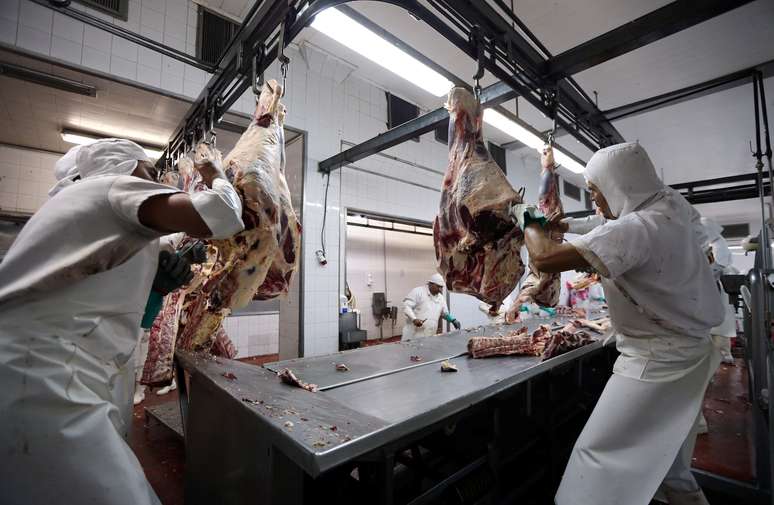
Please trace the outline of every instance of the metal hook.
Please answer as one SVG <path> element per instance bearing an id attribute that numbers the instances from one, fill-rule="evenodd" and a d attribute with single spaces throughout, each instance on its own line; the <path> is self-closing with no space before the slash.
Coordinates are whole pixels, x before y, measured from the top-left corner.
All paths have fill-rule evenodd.
<path id="1" fill-rule="evenodd" d="M 257 100 L 261 93 L 261 89 L 264 82 L 263 72 L 258 76 L 257 69 L 258 63 L 263 61 L 265 53 L 265 47 L 262 45 L 260 45 L 257 51 L 252 60 L 252 89 L 255 96 Z"/>
<path id="2" fill-rule="evenodd" d="M 479 26 L 476 24 L 471 32 L 471 41 L 475 46 L 477 65 L 477 70 L 473 77 L 474 83 L 474 96 L 478 99 L 480 99 L 482 89 L 480 85 L 480 80 L 483 76 L 485 71 L 484 66 L 484 43 L 481 35 Z"/>
<path id="3" fill-rule="evenodd" d="M 290 63 L 290 59 L 284 52 L 285 44 L 284 46 L 285 30 L 285 21 L 279 26 L 279 30 L 277 48 L 277 57 L 280 62 L 280 69 L 282 80 L 282 92 L 281 97 L 284 97 L 286 90 L 286 83 L 289 61 Z"/>

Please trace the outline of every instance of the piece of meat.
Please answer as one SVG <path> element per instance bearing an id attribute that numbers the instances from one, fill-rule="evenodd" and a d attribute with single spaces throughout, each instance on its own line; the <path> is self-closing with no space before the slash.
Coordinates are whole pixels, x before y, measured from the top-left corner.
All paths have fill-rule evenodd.
<path id="1" fill-rule="evenodd" d="M 550 336 L 550 329 L 544 325 L 540 325 L 542 326 L 530 335 L 526 327 L 515 330 L 503 335 L 491 337 L 473 337 L 468 340 L 468 352 L 472 358 L 480 358 L 494 356 L 516 355 L 535 356 L 539 356 L 543 353 L 548 336 Z"/>
<path id="2" fill-rule="evenodd" d="M 253 121 L 223 161 L 224 170 L 233 176 L 233 183 L 243 202 L 243 219 L 246 229 L 230 239 L 207 241 L 212 247 L 212 270 L 206 274 L 200 288 L 188 294 L 184 304 L 178 336 L 178 346 L 185 349 L 208 349 L 222 321 L 233 309 L 243 307 L 252 299 L 269 299 L 286 293 L 299 260 L 301 227 L 291 204 L 290 194 L 285 177 L 284 119 L 285 109 L 280 100 L 282 88 L 272 79 L 264 84 Z M 220 153 L 207 144 L 198 144 L 194 156 L 195 161 L 220 157 Z M 196 190 L 200 185 L 193 175 L 187 184 Z M 185 184 L 188 177 L 181 174 Z"/>
<path id="3" fill-rule="evenodd" d="M 561 316 L 581 317 L 582 318 L 586 317 L 586 312 L 583 308 L 577 307 L 571 307 L 563 305 L 555 307 L 556 315 Z"/>
<path id="4" fill-rule="evenodd" d="M 541 356 L 543 361 L 591 343 L 595 341 L 588 334 L 568 325 L 562 330 L 552 333 L 548 325 L 542 325 L 530 335 L 525 327 L 511 332 L 505 336 L 489 337 L 472 337 L 468 343 L 468 351 L 471 357 L 476 358 L 511 355 L 534 356 Z"/>
<path id="5" fill-rule="evenodd" d="M 547 343 L 541 359 L 546 360 L 555 357 L 570 351 L 592 343 L 596 341 L 584 331 L 569 332 L 561 330 L 553 333 Z"/>
<path id="6" fill-rule="evenodd" d="M 232 340 L 230 339 L 222 325 L 218 329 L 210 352 L 215 356 L 231 359 L 235 358 L 237 354 L 237 350 Z"/>
<path id="7" fill-rule="evenodd" d="M 584 327 L 591 329 L 600 333 L 604 333 L 610 326 L 610 322 L 608 318 L 604 318 L 597 320 L 593 321 L 586 319 L 580 319 L 573 321 L 576 325 Z"/>
<path id="8" fill-rule="evenodd" d="M 524 235 L 512 221 L 509 213 L 511 206 L 522 201 L 521 196 L 513 188 L 486 148 L 482 133 L 482 107 L 470 92 L 462 88 L 452 88 L 446 106 L 450 113 L 449 132 L 449 163 L 443 182 L 439 213 L 434 222 L 434 246 L 439 269 L 451 291 L 473 295 L 483 301 L 498 306 L 515 287 L 523 274 L 525 268 L 519 255 Z"/>
<path id="9" fill-rule="evenodd" d="M 315 384 L 307 383 L 301 380 L 288 368 L 284 368 L 279 372 L 278 376 L 283 383 L 301 388 L 311 392 L 317 392 L 319 387 Z"/>
<path id="10" fill-rule="evenodd" d="M 530 261 L 529 266 L 529 274 L 522 284 L 522 288 L 513 305 L 516 311 L 524 303 L 534 303 L 546 307 L 554 307 L 558 304 L 561 287 L 561 274 L 539 272 Z M 547 216 L 558 213 L 562 216 L 563 210 L 559 194 L 558 176 L 554 166 L 548 168 L 542 167 L 538 200 L 538 208 Z M 563 233 L 554 230 L 548 232 L 549 237 L 560 244 L 563 239 Z M 554 159 L 551 155 L 551 165 Z"/>

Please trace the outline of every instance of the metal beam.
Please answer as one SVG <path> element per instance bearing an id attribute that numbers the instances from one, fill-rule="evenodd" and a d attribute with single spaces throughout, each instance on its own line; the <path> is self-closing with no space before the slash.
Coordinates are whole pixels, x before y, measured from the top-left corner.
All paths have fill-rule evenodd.
<path id="1" fill-rule="evenodd" d="M 389 148 L 433 130 L 448 120 L 449 111 L 442 107 L 411 120 L 397 127 L 393 128 L 366 141 L 320 162 L 318 166 L 319 171 L 327 173 Z M 503 83 L 497 83 L 482 90 L 481 103 L 490 106 L 496 105 L 515 97 L 516 93 L 507 85 Z"/>
<path id="2" fill-rule="evenodd" d="M 754 67 L 742 70 L 693 85 L 606 110 L 602 112 L 609 120 L 613 121 L 655 110 L 667 106 L 702 97 L 743 85 L 747 85 L 757 69 L 763 72 L 765 78 L 771 77 L 774 73 L 774 59 Z"/>
<path id="3" fill-rule="evenodd" d="M 581 44 L 558 55 L 545 64 L 543 75 L 549 79 L 558 79 L 573 75 L 673 34 L 730 11 L 751 2 L 753 0 L 678 0 Z"/>

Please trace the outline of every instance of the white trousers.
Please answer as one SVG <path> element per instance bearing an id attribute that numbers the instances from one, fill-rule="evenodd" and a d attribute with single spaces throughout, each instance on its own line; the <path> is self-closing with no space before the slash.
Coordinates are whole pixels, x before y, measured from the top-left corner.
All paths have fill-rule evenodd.
<path id="1" fill-rule="evenodd" d="M 648 505 L 662 482 L 678 490 L 692 491 L 698 489 L 690 470 L 697 421 L 706 387 L 719 362 L 719 352 L 713 351 L 701 364 L 682 378 L 666 382 L 647 382 L 615 374 L 609 380 L 597 404 L 574 447 L 555 499 L 556 505 Z"/>

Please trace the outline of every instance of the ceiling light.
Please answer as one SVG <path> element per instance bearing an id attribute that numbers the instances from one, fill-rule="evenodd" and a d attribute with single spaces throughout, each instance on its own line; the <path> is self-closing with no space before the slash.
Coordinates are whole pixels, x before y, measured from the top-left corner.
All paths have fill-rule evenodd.
<path id="1" fill-rule="evenodd" d="M 57 89 L 68 92 L 79 94 L 85 96 L 96 97 L 97 91 L 96 87 L 52 74 L 8 63 L 0 63 L 0 75 L 18 79 Z"/>
<path id="2" fill-rule="evenodd" d="M 530 126 L 509 118 L 494 109 L 485 109 L 483 116 L 484 122 L 494 127 L 533 149 L 540 150 L 545 144 L 543 138 L 533 130 Z M 573 172 L 579 174 L 583 173 L 585 169 L 584 165 L 579 160 L 559 146 L 554 145 L 554 156 L 556 163 Z"/>
<path id="3" fill-rule="evenodd" d="M 108 138 L 103 135 L 91 134 L 83 132 L 79 132 L 68 130 L 63 130 L 61 133 L 62 140 L 68 143 L 79 145 L 83 145 L 92 143 L 103 138 Z M 152 159 L 158 159 L 163 153 L 163 148 L 157 147 L 150 147 L 142 145 L 138 143 L 143 149 L 147 156 Z"/>
<path id="4" fill-rule="evenodd" d="M 329 8 L 316 15 L 311 27 L 315 29 L 424 90 L 438 97 L 446 95 L 453 86 L 453 83 L 437 72 L 419 61 L 357 22 L 334 8 Z"/>

